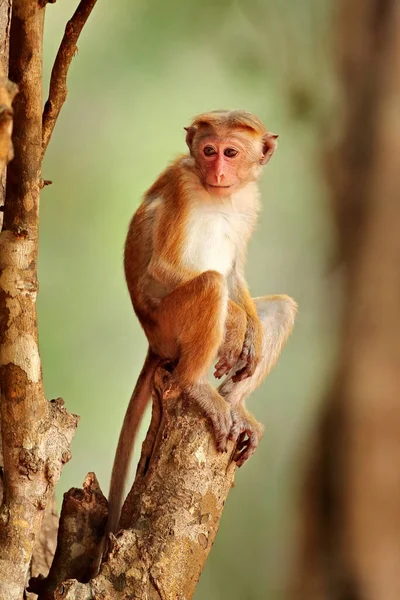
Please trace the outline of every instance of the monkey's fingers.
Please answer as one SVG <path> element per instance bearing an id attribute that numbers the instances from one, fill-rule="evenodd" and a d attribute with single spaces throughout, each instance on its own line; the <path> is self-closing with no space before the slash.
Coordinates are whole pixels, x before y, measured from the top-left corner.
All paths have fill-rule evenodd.
<path id="1" fill-rule="evenodd" d="M 218 361 L 215 366 L 214 377 L 218 379 L 225 375 L 227 375 L 236 363 L 237 359 L 233 353 L 227 353 L 222 356 Z"/>
<path id="2" fill-rule="evenodd" d="M 225 375 L 229 372 L 229 368 L 225 360 L 225 357 L 221 357 L 215 365 L 214 377 L 218 379 Z"/>
<path id="3" fill-rule="evenodd" d="M 247 342 L 245 342 L 242 349 L 239 360 L 243 363 L 243 367 L 239 369 L 232 378 L 232 382 L 238 382 L 253 375 L 257 365 L 259 361 L 256 357 L 254 350 Z"/>
<path id="4" fill-rule="evenodd" d="M 252 376 L 254 373 L 256 366 L 256 362 L 249 357 L 248 356 L 247 361 L 247 362 L 244 367 L 237 371 L 233 377 L 232 376 L 232 381 L 235 383 Z"/>

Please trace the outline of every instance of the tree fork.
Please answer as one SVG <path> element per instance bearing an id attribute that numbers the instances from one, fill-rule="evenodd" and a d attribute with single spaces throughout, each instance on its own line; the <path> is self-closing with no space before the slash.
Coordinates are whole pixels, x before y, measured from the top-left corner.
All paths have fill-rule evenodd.
<path id="1" fill-rule="evenodd" d="M 236 444 L 229 442 L 227 453 L 217 452 L 211 425 L 201 412 L 196 402 L 172 387 L 168 371 L 158 368 L 154 379 L 152 420 L 143 446 L 135 481 L 123 507 L 120 524 L 123 529 L 115 536 L 111 534 L 108 553 L 101 567 L 99 575 L 86 584 L 70 580 L 59 585 L 55 592 L 54 600 L 125 600 L 136 598 L 162 600 L 191 599 L 216 535 L 225 502 L 234 480 Z"/>

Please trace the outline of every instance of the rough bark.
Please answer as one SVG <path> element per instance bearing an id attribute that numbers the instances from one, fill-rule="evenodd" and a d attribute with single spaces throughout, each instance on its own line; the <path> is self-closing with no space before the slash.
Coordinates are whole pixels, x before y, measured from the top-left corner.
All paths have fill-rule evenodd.
<path id="1" fill-rule="evenodd" d="M 108 554 L 102 565 L 99 575 L 87 584 L 67 580 L 56 589 L 55 599 L 127 600 L 134 598 L 160 600 L 190 599 L 193 593 L 216 535 L 224 504 L 233 483 L 236 466 L 232 459 L 235 448 L 231 442 L 227 453 L 217 453 L 210 424 L 201 414 L 194 401 L 171 390 L 168 373 L 160 368 L 156 373 L 152 421 L 143 448 L 134 485 L 124 505 L 120 524 L 124 529 L 116 536 L 111 536 Z"/>
<path id="2" fill-rule="evenodd" d="M 13 114 L 12 103 L 17 90 L 17 86 L 9 81 L 1 63 L 0 64 L 0 173 L 3 174 L 7 164 L 13 157 L 13 147 L 11 138 L 13 122 Z"/>
<path id="3" fill-rule="evenodd" d="M 0 103 L 9 111 L 11 108 L 12 98 L 7 98 L 8 88 L 9 90 L 8 71 L 9 37 L 9 31 L 11 20 L 11 0 L 0 3 L 0 95 L 1 99 Z M 4 164 L 12 156 L 12 143 L 11 139 L 12 127 L 8 126 L 3 121 L 3 126 L 0 133 L 0 166 L 0 202 L 0 206 L 3 207 L 5 194 L 5 173 Z M 3 478 L 4 466 L 2 452 L 1 426 L 0 428 L 0 506 L 3 498 Z M 0 215 L 0 228 L 3 220 L 3 212 Z"/>
<path id="4" fill-rule="evenodd" d="M 400 201 L 400 4 L 389 0 L 345 0 L 342 4 L 339 22 L 341 70 L 345 116 L 341 140 L 330 159 L 334 214 L 337 222 L 340 255 L 345 267 L 345 303 L 341 355 L 337 377 L 320 421 L 304 487 L 300 556 L 293 595 L 294 599 L 361 600 L 394 600 L 400 597 L 400 418 L 399 392 L 400 388 Z"/>
<path id="5" fill-rule="evenodd" d="M 35 543 L 31 562 L 27 577 L 26 588 L 31 578 L 47 576 L 53 561 L 57 544 L 57 537 L 59 521 L 55 493 L 49 502 L 45 510 L 40 531 Z M 37 596 L 26 591 L 25 593 L 24 600 L 37 600 Z"/>
<path id="6" fill-rule="evenodd" d="M 100 489 L 94 473 L 89 473 L 83 485 L 83 489 L 72 488 L 65 494 L 61 513 L 58 533 L 57 548 L 48 577 L 35 577 L 30 580 L 29 590 L 38 594 L 38 600 L 51 600 L 54 596 L 54 591 L 59 583 L 66 579 L 74 578 L 81 582 L 86 582 L 97 573 L 108 514 L 107 502 Z"/>
<path id="7" fill-rule="evenodd" d="M 3 68 L 4 74 L 7 75 L 8 73 L 9 45 L 9 38 L 11 22 L 11 18 L 12 0 L 2 0 L 0 7 L 0 62 Z"/>
<path id="8" fill-rule="evenodd" d="M 15 160 L 9 165 L 3 227 L 0 237 L 0 332 L 1 424 L 4 471 L 4 497 L 0 512 L 0 597 L 8 600 L 21 599 L 36 537 L 40 529 L 44 510 L 58 480 L 62 465 L 70 458 L 69 447 L 78 419 L 65 411 L 60 400 L 48 403 L 44 396 L 38 344 L 36 311 L 38 219 L 41 161 L 42 127 L 41 123 L 42 101 L 42 44 L 44 9 L 34 2 L 15 0 L 13 4 L 10 39 L 9 76 L 18 86 L 19 92 L 14 103 L 14 131 L 13 136 Z"/>
<path id="9" fill-rule="evenodd" d="M 12 0 L 3 0 L 0 4 L 0 78 L 8 77 L 9 44 L 9 37 L 11 21 L 11 16 Z M 4 205 L 5 192 L 6 172 L 3 166 L 0 173 L 0 206 Z M 9 84 L 6 80 L 2 79 L 2 89 L 4 90 Z M 0 465 L 2 465 L 1 458 L 1 433 L 0 436 Z M 0 228 L 2 223 L 3 215 L 1 212 L 0 217 Z M 1 482 L 0 484 L 0 495 L 1 493 Z M 11 158 L 11 153 L 9 155 Z"/>

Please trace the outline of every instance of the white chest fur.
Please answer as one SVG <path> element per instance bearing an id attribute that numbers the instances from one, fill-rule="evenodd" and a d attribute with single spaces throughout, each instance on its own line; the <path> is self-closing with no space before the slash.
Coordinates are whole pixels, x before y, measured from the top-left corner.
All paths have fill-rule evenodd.
<path id="1" fill-rule="evenodd" d="M 251 189 L 245 188 L 227 200 L 210 203 L 199 203 L 192 208 L 187 224 L 183 253 L 183 261 L 188 267 L 200 272 L 215 270 L 226 276 L 232 268 L 239 249 L 246 243 L 254 227 L 258 210 L 258 190 L 251 185 Z"/>

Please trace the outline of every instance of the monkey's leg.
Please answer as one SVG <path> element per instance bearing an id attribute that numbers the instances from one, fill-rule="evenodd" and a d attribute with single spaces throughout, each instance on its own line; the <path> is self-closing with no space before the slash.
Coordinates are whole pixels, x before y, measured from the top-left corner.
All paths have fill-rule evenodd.
<path id="1" fill-rule="evenodd" d="M 214 377 L 219 378 L 225 375 L 229 374 L 230 370 L 237 364 L 242 351 L 245 338 L 247 317 L 245 312 L 236 303 L 229 299 L 227 315 L 225 325 L 225 337 L 223 343 L 218 352 L 219 359 L 215 367 Z"/>
<path id="2" fill-rule="evenodd" d="M 246 409 L 244 403 L 246 398 L 258 387 L 274 366 L 287 339 L 292 330 L 297 310 L 297 305 L 293 299 L 285 295 L 276 295 L 257 298 L 254 300 L 263 331 L 262 344 L 262 358 L 252 376 L 236 383 L 232 382 L 232 377 L 241 365 L 237 365 L 233 368 L 224 382 L 219 386 L 218 391 L 230 404 L 232 408 L 233 423 L 229 438 L 236 440 L 241 436 L 247 435 L 247 439 L 236 461 L 239 467 L 254 453 L 263 433 L 263 426 Z"/>
<path id="3" fill-rule="evenodd" d="M 228 298 L 226 285 L 223 276 L 213 271 L 207 271 L 192 280 L 181 285 L 163 299 L 155 314 L 160 337 L 169 347 L 165 351 L 169 353 L 174 345 L 177 349 L 178 363 L 173 373 L 173 377 L 181 388 L 195 398 L 208 417 L 212 420 L 218 449 L 224 451 L 232 424 L 232 418 L 229 405 L 209 383 L 206 378 L 207 372 L 217 354 L 223 338 Z"/>

